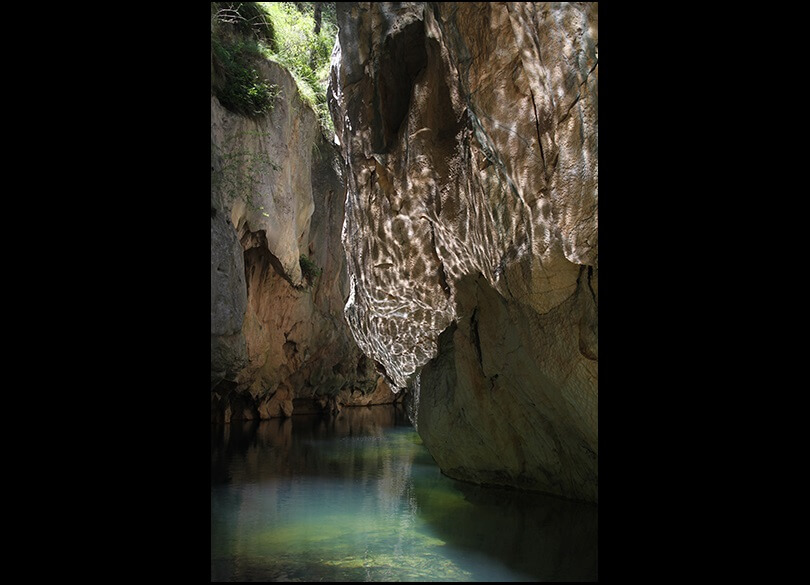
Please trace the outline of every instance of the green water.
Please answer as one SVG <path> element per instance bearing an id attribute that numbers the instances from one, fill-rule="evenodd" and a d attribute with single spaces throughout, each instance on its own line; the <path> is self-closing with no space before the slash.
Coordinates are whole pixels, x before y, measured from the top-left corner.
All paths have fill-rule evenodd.
<path id="1" fill-rule="evenodd" d="M 596 580 L 597 568 L 597 507 L 540 495 L 472 486 L 444 477 L 401 411 L 389 406 L 344 409 L 337 418 L 309 415 L 212 427 L 211 537 L 212 581 L 481 581 Z"/>

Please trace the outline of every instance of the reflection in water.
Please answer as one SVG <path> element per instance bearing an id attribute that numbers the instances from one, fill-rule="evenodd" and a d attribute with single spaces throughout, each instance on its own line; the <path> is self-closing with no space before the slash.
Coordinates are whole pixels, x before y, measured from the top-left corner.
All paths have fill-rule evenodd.
<path id="1" fill-rule="evenodd" d="M 595 580 L 597 560 L 597 507 L 534 494 L 481 488 L 457 482 L 442 475 L 401 410 L 390 406 L 346 408 L 336 418 L 312 415 L 212 427 L 211 506 L 212 580 L 333 581 L 477 581 Z"/>

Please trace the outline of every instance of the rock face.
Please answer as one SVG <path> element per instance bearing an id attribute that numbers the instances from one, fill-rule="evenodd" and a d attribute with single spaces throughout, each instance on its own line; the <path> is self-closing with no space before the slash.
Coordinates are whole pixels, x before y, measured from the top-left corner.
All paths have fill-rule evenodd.
<path id="1" fill-rule="evenodd" d="M 247 364 L 245 340 L 242 330 L 243 318 L 246 306 L 244 267 L 241 247 L 232 226 L 212 207 L 211 230 L 212 253 L 211 259 L 211 388 L 227 378 L 232 379 Z"/>
<path id="2" fill-rule="evenodd" d="M 211 213 L 212 422 L 226 422 L 292 415 L 297 406 L 337 411 L 342 405 L 391 403 L 397 398 L 356 345 L 347 328 L 342 311 L 348 288 L 345 259 L 340 242 L 345 190 L 341 176 L 341 162 L 335 147 L 323 138 L 315 113 L 301 101 L 293 78 L 281 67 L 269 61 L 260 63 L 262 76 L 280 89 L 271 113 L 259 119 L 249 119 L 226 110 L 213 94 L 211 106 L 212 177 Z M 304 275 L 299 258 L 304 254 L 317 269 Z"/>
<path id="3" fill-rule="evenodd" d="M 415 426 L 443 472 L 457 479 L 537 490 L 586 501 L 597 501 L 598 132 L 598 3 L 338 3 L 339 45 L 334 52 L 330 86 L 330 107 L 347 166 L 347 198 L 343 237 L 351 286 L 344 312 L 359 347 L 382 367 L 395 390 L 411 389 Z"/>

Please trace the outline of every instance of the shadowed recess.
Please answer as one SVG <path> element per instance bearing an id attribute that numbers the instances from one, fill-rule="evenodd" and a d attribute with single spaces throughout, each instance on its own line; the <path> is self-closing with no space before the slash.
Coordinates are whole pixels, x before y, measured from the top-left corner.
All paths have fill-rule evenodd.
<path id="1" fill-rule="evenodd" d="M 418 75 L 425 68 L 427 61 L 423 23 L 417 20 L 388 37 L 383 44 L 383 50 L 379 66 L 382 73 L 377 82 L 377 98 L 372 136 L 374 152 L 387 152 L 393 141 L 408 111 L 413 86 Z"/>

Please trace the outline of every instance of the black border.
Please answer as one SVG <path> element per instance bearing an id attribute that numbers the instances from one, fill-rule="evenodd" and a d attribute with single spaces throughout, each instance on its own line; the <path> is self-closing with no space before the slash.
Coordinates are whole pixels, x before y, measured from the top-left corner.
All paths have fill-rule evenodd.
<path id="1" fill-rule="evenodd" d="M 687 544 L 674 545 L 675 538 L 684 538 L 685 506 L 691 506 L 705 469 L 689 459 L 698 441 L 689 426 L 710 388 L 701 383 L 688 343 L 678 332 L 692 298 L 712 291 L 702 261 L 680 244 L 701 237 L 690 226 L 690 214 L 700 213 L 700 198 L 712 196 L 696 189 L 695 166 L 716 143 L 705 135 L 713 88 L 699 72 L 709 56 L 685 23 L 687 9 L 600 3 L 600 125 L 600 367 L 599 384 L 600 494 L 599 581 L 620 581 L 685 574 L 689 567 L 673 559 Z M 125 247 L 124 258 L 110 265 L 112 287 L 95 293 L 113 300 L 103 310 L 122 345 L 107 354 L 114 357 L 99 413 L 109 430 L 101 441 L 127 441 L 116 470 L 113 498 L 131 557 L 112 558 L 132 577 L 210 581 L 210 408 L 205 361 L 209 359 L 210 261 L 210 172 L 210 65 L 204 54 L 210 50 L 210 14 L 202 4 L 194 11 L 160 13 L 159 9 L 119 24 L 118 43 L 129 46 L 115 54 L 116 107 L 104 109 L 99 124 L 122 137 L 120 152 L 106 153 L 126 174 L 112 179 L 123 187 L 124 202 L 101 210 L 113 227 L 96 246 Z M 688 336 L 699 336 L 701 331 L 683 331 Z"/>

